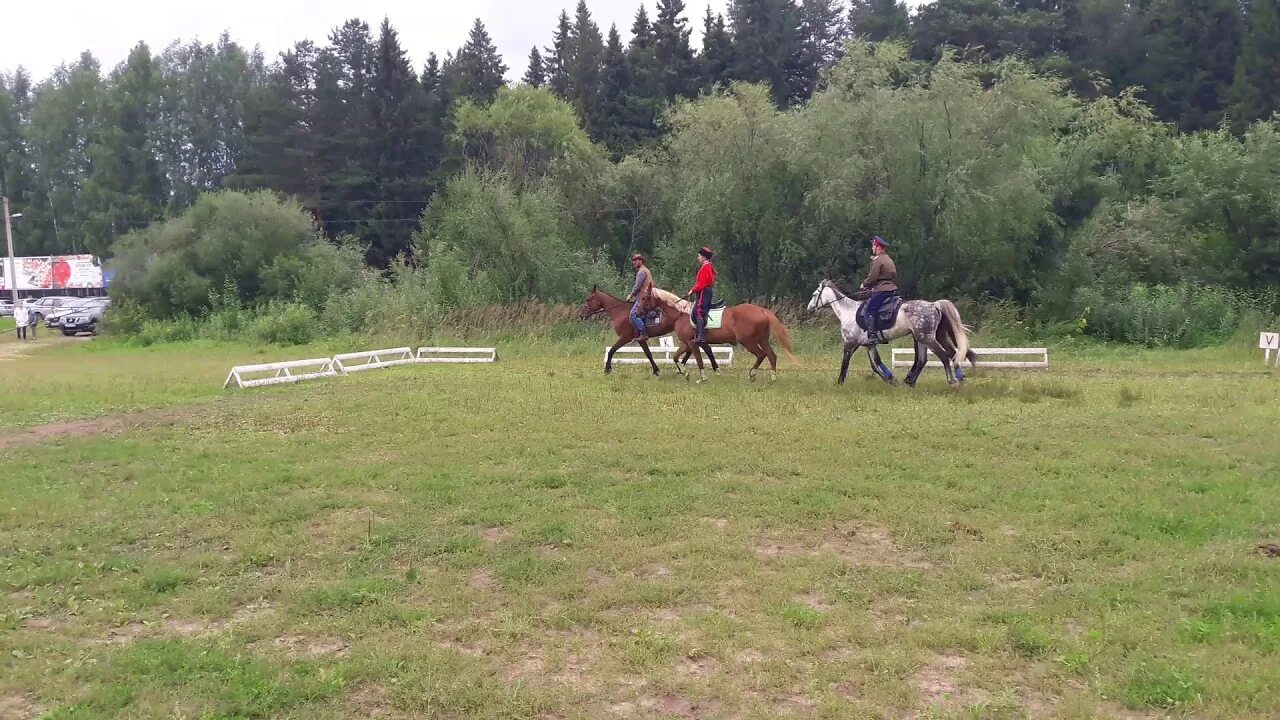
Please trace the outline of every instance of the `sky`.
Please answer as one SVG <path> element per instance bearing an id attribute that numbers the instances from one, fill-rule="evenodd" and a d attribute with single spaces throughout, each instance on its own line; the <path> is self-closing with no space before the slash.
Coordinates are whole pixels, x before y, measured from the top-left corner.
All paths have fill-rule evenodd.
<path id="1" fill-rule="evenodd" d="M 224 0 L 208 4 L 150 0 L 46 0 L 42 2 L 7 2 L 0 27 L 0 71 L 10 72 L 21 64 L 38 80 L 47 77 L 60 63 L 71 63 L 85 50 L 91 51 L 106 71 L 118 65 L 138 42 L 143 41 L 157 54 L 176 39 L 213 43 L 224 30 L 244 47 L 258 46 L 269 60 L 303 38 L 323 42 L 333 28 L 352 16 L 367 20 L 374 32 L 384 16 L 390 19 L 415 67 L 420 69 L 430 51 L 440 56 L 463 45 L 475 17 L 482 19 L 515 79 L 523 75 L 531 46 L 548 46 L 561 8 L 572 14 L 578 0 L 363 0 L 357 3 L 330 0 Z M 587 0 L 594 18 L 604 32 L 615 22 L 625 42 L 640 0 Z M 702 17 L 708 4 L 714 12 L 723 12 L 728 0 L 686 0 L 687 14 L 697 48 L 700 44 Z M 653 0 L 645 2 L 653 18 Z"/>

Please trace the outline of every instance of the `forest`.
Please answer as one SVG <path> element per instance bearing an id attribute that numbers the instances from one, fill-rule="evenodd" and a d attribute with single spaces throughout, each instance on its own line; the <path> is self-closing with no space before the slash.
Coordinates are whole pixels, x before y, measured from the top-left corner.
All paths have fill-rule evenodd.
<path id="1" fill-rule="evenodd" d="M 144 319 L 203 318 L 220 307 L 294 302 L 322 314 L 358 295 L 412 285 L 433 308 L 575 299 L 597 282 L 625 291 L 622 268 L 631 251 L 651 255 L 659 283 L 682 291 L 699 245 L 717 247 L 723 296 L 732 300 L 804 300 L 821 276 L 857 283 L 873 233 L 890 239 L 907 294 L 1008 305 L 1041 329 L 1152 344 L 1196 344 L 1232 332 L 1249 312 L 1276 313 L 1280 268 L 1280 0 L 939 0 L 913 10 L 890 0 L 731 0 L 725 13 L 692 18 L 683 0 L 638 7 L 630 28 L 599 27 L 586 1 L 548 21 L 548 42 L 522 58 L 502 58 L 478 18 L 465 44 L 414 67 L 391 21 L 347 20 L 320 43 L 308 38 L 272 59 L 224 34 L 216 43 L 177 42 L 158 52 L 140 43 L 119 67 L 105 69 L 88 53 L 39 80 L 19 68 L 0 77 L 0 190 L 24 216 L 15 228 L 20 254 L 92 252 L 119 266 L 116 293 Z"/>

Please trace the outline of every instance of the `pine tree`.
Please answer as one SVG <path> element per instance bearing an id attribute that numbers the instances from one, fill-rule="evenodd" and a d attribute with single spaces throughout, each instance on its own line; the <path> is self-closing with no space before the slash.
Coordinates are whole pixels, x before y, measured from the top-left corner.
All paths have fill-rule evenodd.
<path id="1" fill-rule="evenodd" d="M 49 222 L 47 209 L 36 204 L 35 164 L 31 149 L 24 132 L 30 121 L 31 105 L 31 80 L 24 68 L 20 67 L 9 77 L 0 74 L 0 194 L 11 199 L 11 212 L 22 213 L 29 219 L 28 227 L 42 227 Z"/>
<path id="2" fill-rule="evenodd" d="M 907 38 L 910 32 L 909 16 L 906 4 L 900 0 L 850 0 L 848 25 L 850 33 L 854 36 L 877 42 L 895 38 Z"/>
<path id="3" fill-rule="evenodd" d="M 572 28 L 568 14 L 562 10 L 558 19 L 557 26 L 553 34 L 552 46 L 545 49 L 545 61 L 547 81 L 554 94 L 561 98 L 568 98 L 568 80 L 567 69 L 568 59 L 571 54 L 571 42 Z"/>
<path id="4" fill-rule="evenodd" d="M 233 188 L 265 188 L 300 198 L 305 204 L 314 205 L 317 194 L 311 181 L 315 151 L 314 138 L 307 125 L 307 115 L 315 101 L 314 80 L 316 49 L 310 41 L 304 41 L 285 51 L 262 83 L 256 86 L 245 100 L 245 149 L 235 174 L 226 183 Z"/>
<path id="5" fill-rule="evenodd" d="M 565 62 L 567 80 L 566 87 L 566 98 L 579 114 L 586 130 L 594 138 L 599 138 L 602 131 L 603 102 L 601 95 L 603 77 L 604 41 L 599 28 L 592 18 L 585 0 L 579 0 L 569 37 L 568 50 Z"/>
<path id="6" fill-rule="evenodd" d="M 496 97 L 498 89 L 504 86 L 507 69 L 481 20 L 476 18 L 467 42 L 454 58 L 450 66 L 453 83 L 451 90 L 455 98 L 468 97 L 485 104 L 492 102 Z"/>
<path id="7" fill-rule="evenodd" d="M 546 68 L 541 54 L 537 46 L 533 46 L 530 52 L 529 59 L 529 64 L 525 74 L 521 80 L 525 84 L 534 87 L 540 87 L 546 83 Z"/>
<path id="8" fill-rule="evenodd" d="M 367 222 L 370 199 L 376 197 L 377 150 L 373 142 L 375 134 L 372 124 L 371 78 L 375 62 L 376 45 L 368 25 L 363 20 L 351 19 L 330 34 L 330 45 L 317 58 L 317 94 L 315 132 L 322 138 L 317 149 L 317 189 L 320 196 L 316 209 L 330 235 L 362 234 L 363 223 Z"/>
<path id="9" fill-rule="evenodd" d="M 161 76 L 149 49 L 144 43 L 133 49 L 125 62 L 113 72 L 101 98 L 101 104 L 88 135 L 90 143 L 88 150 L 90 162 L 78 200 L 79 215 L 87 249 L 96 253 L 104 253 L 115 238 L 162 215 L 165 200 L 161 175 L 151 139 L 156 129 Z"/>
<path id="10" fill-rule="evenodd" d="M 716 86 L 727 82 L 729 70 L 733 61 L 733 45 L 722 14 L 713 15 L 709 5 L 704 16 L 703 45 L 699 59 L 702 65 L 702 86 Z"/>
<path id="11" fill-rule="evenodd" d="M 799 44 L 799 13 L 789 0 L 730 0 L 729 17 L 733 32 L 734 46 L 734 61 L 730 73 L 732 79 L 755 83 L 766 83 L 771 87 L 774 100 L 780 106 L 786 107 L 792 95 L 790 72 Z"/>
<path id="12" fill-rule="evenodd" d="M 1230 92 L 1232 120 L 1241 125 L 1270 117 L 1280 109 L 1280 0 L 1252 0 L 1247 19 L 1241 53 L 1236 66 L 1234 83 Z"/>
<path id="13" fill-rule="evenodd" d="M 632 36 L 626 52 L 628 77 L 630 86 L 630 104 L 632 115 L 632 126 L 628 133 L 634 138 L 635 144 L 642 144 L 656 138 L 659 134 L 657 119 L 666 102 L 665 92 L 662 85 L 663 75 L 656 56 L 655 35 L 645 7 L 641 5 L 637 10 L 631 30 Z"/>
<path id="14" fill-rule="evenodd" d="M 636 145 L 635 121 L 636 111 L 630 94 L 631 86 L 627 58 L 616 25 L 611 25 L 605 50 L 602 92 L 602 133 L 600 140 L 619 158 Z"/>
<path id="15" fill-rule="evenodd" d="M 799 8 L 799 37 L 796 49 L 791 59 L 789 82 L 791 91 L 790 100 L 793 104 L 806 102 L 817 88 L 821 73 L 838 59 L 843 49 L 845 26 L 842 9 L 837 0 L 803 0 Z"/>
<path id="16" fill-rule="evenodd" d="M 1228 90 L 1232 84 L 1241 41 L 1239 7 L 1235 0 L 1157 0 L 1148 13 L 1146 58 L 1138 74 L 1139 80 L 1147 90 L 1151 103 L 1163 119 L 1174 122 L 1185 131 L 1216 127 L 1223 119 Z"/>
<path id="17" fill-rule="evenodd" d="M 387 267 L 393 259 L 410 249 L 414 220 L 424 209 L 431 190 L 429 178 L 439 160 L 438 133 L 431 127 L 426 95 L 388 19 L 383 20 L 371 69 L 368 95 L 370 120 L 372 169 L 377 201 L 372 203 L 360 233 L 367 246 L 366 261 L 374 267 Z"/>
<path id="18" fill-rule="evenodd" d="M 687 25 L 687 19 L 683 17 L 685 6 L 684 0 L 656 0 L 657 16 L 653 24 L 654 53 L 660 73 L 659 84 L 663 99 L 670 100 L 680 97 L 690 97 L 697 91 L 698 71 L 690 44 L 690 31 Z"/>

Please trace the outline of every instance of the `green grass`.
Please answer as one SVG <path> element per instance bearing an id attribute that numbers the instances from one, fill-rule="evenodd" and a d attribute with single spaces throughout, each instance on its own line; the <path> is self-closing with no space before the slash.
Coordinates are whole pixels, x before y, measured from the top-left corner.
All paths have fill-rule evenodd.
<path id="1" fill-rule="evenodd" d="M 833 386 L 839 358 L 826 336 L 800 332 L 803 368 L 753 385 L 740 367 L 699 387 L 627 366 L 610 378 L 599 374 L 599 342 L 505 347 L 497 366 L 402 368 L 284 388 L 219 391 L 229 365 L 330 352 L 333 344 L 291 349 L 196 344 L 137 349 L 106 342 L 48 342 L 1 363 L 11 391 L 0 395 L 7 435 L 46 423 L 149 410 L 136 427 L 12 444 L 1 451 L 0 554 L 0 707 L 56 718 L 663 717 L 1266 717 L 1280 709 L 1280 562 L 1254 549 L 1280 539 L 1280 445 L 1274 441 L 1280 386 L 1246 348 L 1164 352 L 1082 345 L 1055 350 L 1048 374 L 975 372 L 966 389 L 953 392 L 932 369 L 914 392 L 872 381 L 861 358 L 845 388 Z"/>

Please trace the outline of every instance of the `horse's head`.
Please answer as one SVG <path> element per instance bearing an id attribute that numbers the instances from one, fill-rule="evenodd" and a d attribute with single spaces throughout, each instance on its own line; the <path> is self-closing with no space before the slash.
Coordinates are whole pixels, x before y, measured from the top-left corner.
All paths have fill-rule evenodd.
<path id="1" fill-rule="evenodd" d="M 813 313 L 830 306 L 840 299 L 841 295 L 832 282 L 827 279 L 823 279 L 815 290 L 807 307 L 808 311 Z"/>
<path id="2" fill-rule="evenodd" d="M 602 312 L 605 308 L 603 297 L 595 286 L 588 295 L 583 305 L 580 309 L 579 315 L 581 320 L 585 320 L 598 313 Z"/>

